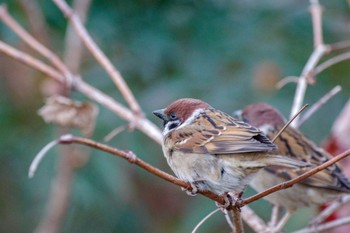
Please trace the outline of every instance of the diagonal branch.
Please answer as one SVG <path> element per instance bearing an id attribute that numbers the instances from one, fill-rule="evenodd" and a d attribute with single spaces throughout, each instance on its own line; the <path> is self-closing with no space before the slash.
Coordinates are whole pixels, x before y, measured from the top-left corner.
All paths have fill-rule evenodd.
<path id="1" fill-rule="evenodd" d="M 95 101 L 110 110 L 123 119 L 129 122 L 135 122 L 135 127 L 141 131 L 146 135 L 158 143 L 161 143 L 162 137 L 161 133 L 158 127 L 146 118 L 142 117 L 135 121 L 135 115 L 127 108 L 117 102 L 112 98 L 101 91 L 85 82 L 79 77 L 75 77 L 72 84 L 75 89 L 83 94 L 89 98 Z M 46 64 L 24 52 L 18 50 L 0 41 L 0 51 L 17 60 L 46 74 L 47 75 L 62 83 L 65 83 L 66 78 L 56 70 Z"/>
<path id="2" fill-rule="evenodd" d="M 92 140 L 85 138 L 79 137 L 75 137 L 71 135 L 65 135 L 60 137 L 59 143 L 64 144 L 69 144 L 76 143 L 81 144 L 98 149 L 119 157 L 126 159 L 131 163 L 135 164 L 153 174 L 167 181 L 184 188 L 190 191 L 192 188 L 190 184 L 179 179 L 171 175 L 160 170 L 145 162 L 136 156 L 133 152 L 120 150 Z M 230 210 L 236 207 L 240 208 L 246 205 L 264 197 L 274 192 L 291 187 L 295 184 L 305 179 L 330 166 L 342 159 L 350 155 L 350 149 L 336 156 L 324 163 L 316 167 L 293 179 L 282 183 L 272 187 L 264 191 L 245 199 L 236 202 L 235 206 L 231 206 L 226 209 Z M 198 193 L 224 205 L 226 200 L 223 197 L 207 191 L 198 190 Z"/>
<path id="3" fill-rule="evenodd" d="M 74 12 L 67 4 L 64 0 L 52 0 L 63 13 L 67 18 L 85 45 L 100 64 L 107 72 L 120 91 L 134 113 L 142 116 L 142 111 L 135 98 L 125 81 L 122 77 L 119 71 L 115 68 L 111 62 L 96 44 L 91 37 L 82 23 L 80 19 Z"/>
<path id="4" fill-rule="evenodd" d="M 279 190 L 284 189 L 291 187 L 295 184 L 309 177 L 326 168 L 334 164 L 340 160 L 350 155 L 350 149 L 336 156 L 324 163 L 310 170 L 295 178 L 288 181 L 274 186 L 270 188 L 251 197 L 247 198 L 242 201 L 241 206 L 248 204 L 268 195 Z"/>
<path id="5" fill-rule="evenodd" d="M 18 23 L 16 21 L 8 12 L 5 4 L 1 4 L 3 5 L 0 5 L 0 19 L 27 44 L 36 51 L 50 61 L 51 61 L 54 66 L 64 74 L 64 76 L 69 76 L 70 73 L 68 69 L 65 65 L 60 59 L 57 55 L 48 49 L 31 35 Z"/>

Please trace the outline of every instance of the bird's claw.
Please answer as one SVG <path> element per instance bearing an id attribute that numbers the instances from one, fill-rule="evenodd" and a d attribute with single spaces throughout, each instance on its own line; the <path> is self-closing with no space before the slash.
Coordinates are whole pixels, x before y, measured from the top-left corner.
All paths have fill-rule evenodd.
<path id="1" fill-rule="evenodd" d="M 242 197 L 241 199 L 242 193 L 235 194 L 231 192 L 228 192 L 221 196 L 224 198 L 225 203 L 223 204 L 216 202 L 216 204 L 219 208 L 223 209 L 227 209 L 230 206 L 234 206 L 238 208 L 240 208 L 240 206 L 242 202 Z"/>
<path id="2" fill-rule="evenodd" d="M 198 188 L 197 187 L 194 183 L 190 183 L 191 187 L 191 189 L 189 189 L 181 187 L 182 190 L 186 192 L 187 195 L 192 196 L 196 196 L 198 192 Z"/>

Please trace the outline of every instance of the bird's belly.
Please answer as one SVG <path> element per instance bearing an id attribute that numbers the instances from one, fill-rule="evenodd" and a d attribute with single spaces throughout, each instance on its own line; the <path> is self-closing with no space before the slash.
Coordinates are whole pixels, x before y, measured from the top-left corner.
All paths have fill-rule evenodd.
<path id="1" fill-rule="evenodd" d="M 242 192 L 251 179 L 252 178 L 251 174 L 247 174 L 246 170 L 235 165 L 238 164 L 234 161 L 234 156 L 231 156 L 229 161 L 221 156 L 217 156 L 208 154 L 193 154 L 177 152 L 174 152 L 171 156 L 167 157 L 168 164 L 179 178 L 185 181 L 193 183 L 201 190 L 211 191 L 219 195 L 229 192 L 238 193 Z"/>

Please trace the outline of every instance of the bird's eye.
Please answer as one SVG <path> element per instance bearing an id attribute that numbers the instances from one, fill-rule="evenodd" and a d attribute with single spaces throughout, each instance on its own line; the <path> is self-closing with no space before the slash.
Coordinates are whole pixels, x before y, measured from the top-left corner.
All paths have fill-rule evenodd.
<path id="1" fill-rule="evenodd" d="M 177 117 L 175 113 L 171 113 L 169 116 L 169 120 L 171 120 L 172 121 L 177 119 Z"/>

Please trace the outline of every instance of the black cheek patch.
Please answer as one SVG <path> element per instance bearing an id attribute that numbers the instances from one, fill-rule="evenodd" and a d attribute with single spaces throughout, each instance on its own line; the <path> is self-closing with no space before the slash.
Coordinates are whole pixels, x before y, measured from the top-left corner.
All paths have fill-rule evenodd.
<path id="1" fill-rule="evenodd" d="M 179 124 L 178 122 L 174 122 L 169 125 L 169 130 L 176 128 Z"/>

